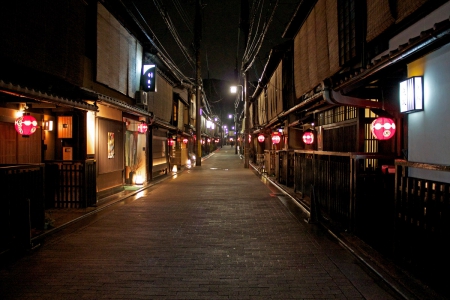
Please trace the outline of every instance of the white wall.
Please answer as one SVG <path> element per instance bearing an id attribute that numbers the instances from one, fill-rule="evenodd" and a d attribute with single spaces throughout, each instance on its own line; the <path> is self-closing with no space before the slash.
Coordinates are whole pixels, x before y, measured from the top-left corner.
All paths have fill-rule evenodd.
<path id="1" fill-rule="evenodd" d="M 424 111 L 412 113 L 407 115 L 408 123 L 408 161 L 450 165 L 450 44 L 447 45 L 424 57 L 415 63 L 408 66 L 408 70 L 409 76 L 418 74 L 411 74 L 411 70 L 418 64 L 423 68 L 424 84 Z M 450 172 L 425 171 L 417 169 L 412 169 L 409 175 L 411 176 L 450 183 Z"/>

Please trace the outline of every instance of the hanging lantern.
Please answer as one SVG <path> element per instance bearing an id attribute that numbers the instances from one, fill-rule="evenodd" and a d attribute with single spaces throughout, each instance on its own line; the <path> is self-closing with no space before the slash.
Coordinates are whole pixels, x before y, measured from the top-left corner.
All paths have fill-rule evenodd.
<path id="1" fill-rule="evenodd" d="M 313 144 L 314 140 L 314 135 L 312 131 L 307 131 L 303 134 L 302 138 L 303 142 L 308 145 L 309 145 Z"/>
<path id="2" fill-rule="evenodd" d="M 15 120 L 15 127 L 16 131 L 24 137 L 28 137 L 35 132 L 37 127 L 37 123 L 36 119 L 32 116 L 28 114 L 24 114 L 23 116 L 19 117 Z"/>
<path id="3" fill-rule="evenodd" d="M 258 137 L 258 142 L 262 143 L 263 141 L 264 143 L 265 138 L 266 137 L 262 134 L 259 134 Z"/>
<path id="4" fill-rule="evenodd" d="M 188 142 L 188 139 L 187 138 L 183 138 L 182 142 L 185 144 L 189 143 Z"/>
<path id="5" fill-rule="evenodd" d="M 281 140 L 280 133 L 278 132 L 273 132 L 272 135 L 272 143 L 275 144 L 279 144 Z"/>
<path id="6" fill-rule="evenodd" d="M 173 139 L 168 139 L 168 145 L 170 146 L 174 146 L 175 142 Z"/>
<path id="7" fill-rule="evenodd" d="M 383 117 L 379 117 L 372 122 L 371 126 L 371 130 L 374 137 L 379 140 L 387 140 L 393 137 L 395 133 L 396 129 L 395 123 L 392 119 Z"/>
<path id="8" fill-rule="evenodd" d="M 141 122 L 138 126 L 138 132 L 141 133 L 146 133 L 148 128 L 148 126 L 145 122 Z"/>
<path id="9" fill-rule="evenodd" d="M 251 136 L 250 134 L 248 138 L 249 142 L 250 144 L 251 142 Z"/>

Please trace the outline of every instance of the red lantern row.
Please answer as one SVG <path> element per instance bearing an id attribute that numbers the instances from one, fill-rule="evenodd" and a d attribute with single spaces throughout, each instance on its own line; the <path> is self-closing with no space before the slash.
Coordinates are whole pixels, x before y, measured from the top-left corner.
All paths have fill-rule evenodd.
<path id="1" fill-rule="evenodd" d="M 374 137 L 379 140 L 387 140 L 393 137 L 396 131 L 396 126 L 393 120 L 389 118 L 381 117 L 379 117 L 372 122 L 371 127 L 371 131 Z"/>
<path id="2" fill-rule="evenodd" d="M 138 126 L 138 132 L 141 133 L 146 133 L 148 129 L 148 125 L 144 122 L 141 122 Z"/>
<path id="3" fill-rule="evenodd" d="M 312 131 L 307 131 L 303 134 L 302 138 L 303 142 L 308 145 L 309 145 L 313 144 L 314 140 L 314 135 Z"/>
<path id="4" fill-rule="evenodd" d="M 272 135 L 272 143 L 275 144 L 279 144 L 281 140 L 281 137 L 279 132 L 273 132 Z"/>
<path id="5" fill-rule="evenodd" d="M 28 114 L 22 115 L 24 116 L 18 117 L 15 121 L 15 130 L 24 137 L 28 137 L 35 132 L 38 124 L 35 118 Z"/>

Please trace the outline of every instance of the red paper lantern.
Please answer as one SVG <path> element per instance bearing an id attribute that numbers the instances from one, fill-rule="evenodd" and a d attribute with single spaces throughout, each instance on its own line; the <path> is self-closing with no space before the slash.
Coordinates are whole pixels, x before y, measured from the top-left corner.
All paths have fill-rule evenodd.
<path id="1" fill-rule="evenodd" d="M 308 145 L 313 144 L 314 140 L 314 136 L 313 132 L 309 131 L 307 131 L 303 134 L 302 138 L 303 142 Z"/>
<path id="2" fill-rule="evenodd" d="M 272 142 L 273 144 L 277 144 L 280 143 L 281 139 L 279 132 L 273 132 L 272 137 Z"/>
<path id="3" fill-rule="evenodd" d="M 183 138 L 183 143 L 186 144 L 188 143 L 188 139 L 187 138 Z"/>
<path id="4" fill-rule="evenodd" d="M 15 127 L 16 131 L 24 137 L 28 137 L 29 136 L 35 132 L 37 127 L 37 122 L 35 118 L 28 114 L 25 114 L 15 120 Z"/>
<path id="5" fill-rule="evenodd" d="M 379 117 L 372 122 L 371 126 L 371 130 L 374 137 L 379 140 L 387 140 L 393 137 L 395 133 L 396 129 L 395 123 L 392 119 L 383 117 Z"/>
<path id="6" fill-rule="evenodd" d="M 175 142 L 173 139 L 169 139 L 168 141 L 168 145 L 170 146 L 174 146 Z"/>
<path id="7" fill-rule="evenodd" d="M 262 143 L 263 141 L 264 143 L 265 137 L 263 134 L 261 134 L 259 135 L 258 136 L 258 142 Z"/>
<path id="8" fill-rule="evenodd" d="M 145 122 L 141 122 L 138 126 L 138 132 L 141 133 L 146 133 L 148 128 L 147 124 Z"/>

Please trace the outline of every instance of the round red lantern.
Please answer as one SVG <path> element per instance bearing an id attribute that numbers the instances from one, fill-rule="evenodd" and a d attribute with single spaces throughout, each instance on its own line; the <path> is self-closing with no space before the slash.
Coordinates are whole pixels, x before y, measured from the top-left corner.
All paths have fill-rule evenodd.
<path id="1" fill-rule="evenodd" d="M 188 143 L 188 139 L 187 138 L 183 138 L 183 143 L 186 144 Z"/>
<path id="2" fill-rule="evenodd" d="M 258 142 L 262 143 L 263 141 L 264 143 L 265 137 L 263 134 L 261 134 L 259 135 L 258 136 Z"/>
<path id="3" fill-rule="evenodd" d="M 15 127 L 16 131 L 24 137 L 28 137 L 36 131 L 37 126 L 37 122 L 35 118 L 28 114 L 24 114 L 24 115 L 20 117 L 15 120 Z"/>
<path id="4" fill-rule="evenodd" d="M 280 134 L 278 132 L 274 132 L 272 135 L 272 143 L 275 144 L 279 144 L 281 140 Z"/>
<path id="5" fill-rule="evenodd" d="M 303 134 L 302 138 L 303 142 L 308 145 L 309 145 L 313 144 L 314 140 L 314 136 L 313 132 L 309 131 L 307 131 Z"/>
<path id="6" fill-rule="evenodd" d="M 371 126 L 371 130 L 374 137 L 379 140 L 387 140 L 393 137 L 395 133 L 396 129 L 396 125 L 392 119 L 383 117 L 379 117 L 372 122 Z"/>
<path id="7" fill-rule="evenodd" d="M 138 126 L 138 132 L 141 133 L 146 133 L 148 128 L 147 124 L 145 122 L 141 122 Z"/>

